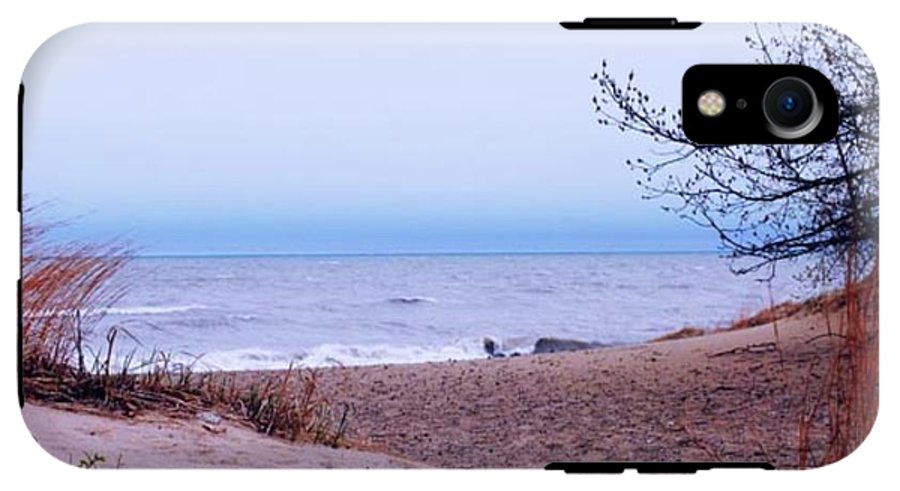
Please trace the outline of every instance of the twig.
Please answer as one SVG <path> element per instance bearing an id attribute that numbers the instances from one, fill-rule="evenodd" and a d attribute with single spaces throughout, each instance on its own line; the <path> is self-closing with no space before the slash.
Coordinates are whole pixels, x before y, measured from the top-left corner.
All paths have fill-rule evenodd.
<path id="1" fill-rule="evenodd" d="M 734 348 L 733 349 L 715 353 L 707 356 L 711 358 L 728 355 L 743 354 L 757 354 L 775 351 L 777 348 L 774 342 L 753 344 L 746 346 Z"/>

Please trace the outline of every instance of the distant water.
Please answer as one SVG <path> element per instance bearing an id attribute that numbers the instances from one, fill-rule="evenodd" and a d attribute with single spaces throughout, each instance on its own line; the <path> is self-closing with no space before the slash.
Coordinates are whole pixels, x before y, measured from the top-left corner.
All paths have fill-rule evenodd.
<path id="1" fill-rule="evenodd" d="M 529 352 L 537 338 L 547 336 L 615 344 L 640 342 L 685 326 L 716 327 L 778 301 L 806 296 L 785 270 L 772 285 L 772 299 L 767 286 L 750 277 L 735 277 L 724 260 L 712 254 L 558 254 L 496 255 L 325 256 L 137 258 L 120 278 L 131 286 L 124 298 L 107 311 L 96 332 L 119 324 L 141 342 L 141 349 L 202 356 L 196 366 L 203 369 L 254 369 L 287 367 L 291 363 L 308 366 L 381 364 L 485 357 L 483 341 L 486 336 L 497 340 L 505 351 Z M 120 354 L 135 347 L 121 335 Z"/>

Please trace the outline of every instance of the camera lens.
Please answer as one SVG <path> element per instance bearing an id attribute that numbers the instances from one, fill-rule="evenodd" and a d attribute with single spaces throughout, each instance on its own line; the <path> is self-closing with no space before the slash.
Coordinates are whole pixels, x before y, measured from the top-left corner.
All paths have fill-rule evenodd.
<path id="1" fill-rule="evenodd" d="M 812 131 L 821 120 L 822 112 L 814 91 L 807 82 L 795 77 L 785 77 L 774 82 L 766 91 L 763 104 L 765 117 L 768 121 L 769 131 L 780 138 L 793 139 L 801 137 Z"/>

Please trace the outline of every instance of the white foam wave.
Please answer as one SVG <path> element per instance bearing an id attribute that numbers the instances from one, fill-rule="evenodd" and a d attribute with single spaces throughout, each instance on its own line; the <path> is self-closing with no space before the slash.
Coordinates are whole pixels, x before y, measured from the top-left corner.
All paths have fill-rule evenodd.
<path id="1" fill-rule="evenodd" d="M 362 345 L 350 344 L 324 344 L 293 353 L 259 348 L 248 348 L 210 352 L 202 356 L 196 368 L 210 370 L 250 370 L 283 369 L 289 366 L 317 367 L 356 366 L 415 363 L 482 358 L 486 356 L 482 340 L 467 340 L 451 345 L 439 347 L 420 345 L 407 345 L 403 346 L 383 344 Z"/>
<path id="2" fill-rule="evenodd" d="M 157 315 L 175 313 L 179 313 L 208 308 L 206 306 L 197 304 L 190 304 L 188 305 L 152 306 L 140 306 L 118 307 L 113 307 L 102 309 L 102 313 L 109 315 L 117 315 L 121 316 L 132 315 Z"/>
<path id="3" fill-rule="evenodd" d="M 243 348 L 241 349 L 227 350 L 210 352 L 201 356 L 194 368 L 198 370 L 259 370 L 287 368 L 292 365 L 299 366 L 303 355 L 302 353 L 293 354 L 277 351 L 258 348 Z"/>
<path id="4" fill-rule="evenodd" d="M 127 316 L 150 315 L 156 315 L 174 313 L 179 313 L 208 308 L 206 306 L 197 304 L 189 305 L 159 306 L 138 306 L 101 308 L 87 311 L 66 310 L 54 311 L 24 312 L 22 317 L 31 319 L 36 318 L 73 317 L 79 314 L 85 317 L 93 317 L 101 315 Z"/>

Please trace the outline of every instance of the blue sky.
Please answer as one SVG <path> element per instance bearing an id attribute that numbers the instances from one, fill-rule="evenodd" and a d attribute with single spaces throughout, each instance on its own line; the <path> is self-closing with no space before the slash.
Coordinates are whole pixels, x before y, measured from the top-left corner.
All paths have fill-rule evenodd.
<path id="1" fill-rule="evenodd" d="M 651 152 L 648 142 L 596 125 L 590 100 L 597 89 L 589 77 L 605 57 L 623 77 L 634 68 L 640 84 L 675 107 L 682 71 L 698 62 L 749 62 L 752 54 L 742 44 L 748 25 L 702 26 L 698 31 L 650 32 L 566 31 L 552 23 L 537 25 L 317 25 L 83 25 L 58 34 L 38 50 L 25 71 L 26 97 L 24 188 L 32 203 L 53 201 L 52 215 L 76 219 L 59 237 L 90 240 L 127 239 L 147 254 L 691 250 L 711 250 L 717 245 L 712 235 L 659 210 L 659 202 L 645 202 L 623 160 Z"/>

